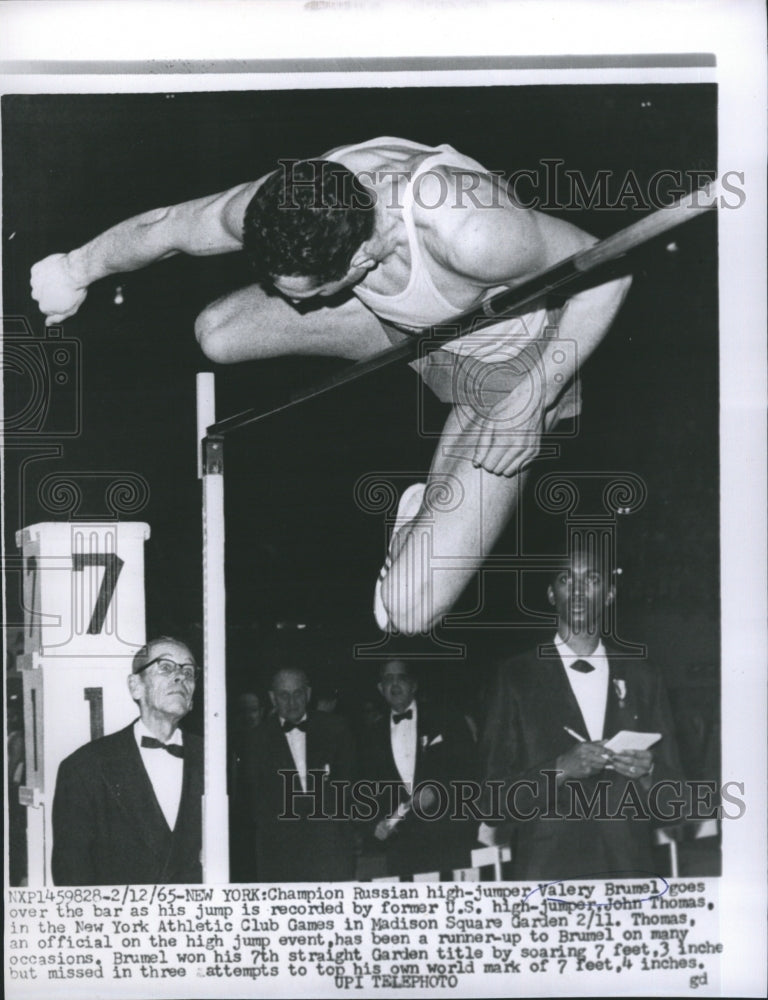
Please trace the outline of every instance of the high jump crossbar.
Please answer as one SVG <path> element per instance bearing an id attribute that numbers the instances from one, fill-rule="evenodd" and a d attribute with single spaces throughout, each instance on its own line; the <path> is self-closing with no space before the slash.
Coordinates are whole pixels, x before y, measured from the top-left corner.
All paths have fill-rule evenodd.
<path id="1" fill-rule="evenodd" d="M 268 410 L 249 409 L 221 420 L 208 427 L 208 435 L 225 435 L 277 415 L 311 399 L 380 370 L 400 360 L 417 354 L 426 355 L 439 348 L 442 343 L 454 340 L 499 321 L 546 295 L 558 292 L 590 273 L 625 256 L 630 251 L 679 226 L 716 206 L 718 186 L 714 182 L 677 200 L 669 206 L 657 210 L 610 236 L 548 268 L 513 288 L 497 293 L 480 304 L 448 321 L 430 328 L 368 359 L 358 362 L 320 384 L 302 391 L 284 403 Z"/>
<path id="2" fill-rule="evenodd" d="M 203 519 L 204 681 L 205 711 L 205 793 L 203 799 L 203 879 L 208 885 L 229 882 L 226 702 L 225 671 L 226 653 L 223 444 L 225 435 L 277 415 L 311 399 L 370 374 L 419 352 L 426 355 L 443 344 L 494 323 L 549 294 L 557 293 L 589 273 L 626 255 L 632 250 L 717 206 L 718 187 L 714 182 L 645 217 L 508 290 L 496 294 L 478 306 L 378 354 L 353 365 L 319 385 L 301 392 L 289 401 L 266 411 L 250 409 L 216 422 L 215 418 L 214 377 L 212 373 L 197 374 L 198 477 L 202 479 Z"/>

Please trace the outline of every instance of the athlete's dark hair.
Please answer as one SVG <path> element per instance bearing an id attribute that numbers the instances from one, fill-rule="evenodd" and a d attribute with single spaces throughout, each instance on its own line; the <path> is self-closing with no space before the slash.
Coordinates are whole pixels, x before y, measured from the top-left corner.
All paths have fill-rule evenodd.
<path id="1" fill-rule="evenodd" d="M 266 279 L 282 276 L 303 276 L 315 278 L 319 283 L 341 279 L 347 272 L 353 255 L 373 233 L 375 195 L 364 187 L 353 173 L 337 162 L 324 160 L 281 160 L 281 165 L 258 189 L 248 206 L 245 214 L 243 235 L 244 247 L 259 278 Z"/>

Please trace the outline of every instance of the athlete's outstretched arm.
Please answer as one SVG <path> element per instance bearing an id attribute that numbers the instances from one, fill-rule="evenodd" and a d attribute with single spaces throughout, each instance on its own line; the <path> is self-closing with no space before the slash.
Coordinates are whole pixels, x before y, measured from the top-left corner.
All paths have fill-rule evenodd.
<path id="1" fill-rule="evenodd" d="M 242 248 L 242 225 L 246 207 L 263 178 L 214 195 L 168 207 L 151 210 L 117 224 L 84 245 L 67 253 L 52 254 L 34 265 L 31 271 L 32 295 L 45 315 L 47 324 L 60 322 L 75 314 L 83 302 L 92 283 L 108 275 L 135 270 L 178 253 L 200 256 L 236 251 Z"/>

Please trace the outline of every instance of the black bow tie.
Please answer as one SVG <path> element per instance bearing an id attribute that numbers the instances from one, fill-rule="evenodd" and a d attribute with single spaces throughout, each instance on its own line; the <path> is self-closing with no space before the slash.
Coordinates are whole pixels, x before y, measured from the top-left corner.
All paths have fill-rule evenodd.
<path id="1" fill-rule="evenodd" d="M 166 744 L 153 737 L 142 736 L 141 741 L 141 747 L 151 749 L 163 749 L 174 757 L 180 758 L 184 758 L 184 749 L 182 745 L 178 744 Z"/>
<path id="2" fill-rule="evenodd" d="M 302 732 L 306 732 L 307 726 L 306 720 L 296 723 L 292 723 L 288 721 L 284 721 L 282 724 L 282 728 L 283 732 L 288 733 L 295 729 L 299 729 Z"/>
<path id="3" fill-rule="evenodd" d="M 582 673 L 587 673 L 592 672 L 595 668 L 592 664 L 582 659 L 578 659 L 571 664 L 571 668 Z"/>
<path id="4" fill-rule="evenodd" d="M 409 709 L 402 713 L 393 713 L 392 718 L 394 723 L 397 724 L 404 720 L 411 720 L 413 717 L 413 710 L 409 708 Z"/>

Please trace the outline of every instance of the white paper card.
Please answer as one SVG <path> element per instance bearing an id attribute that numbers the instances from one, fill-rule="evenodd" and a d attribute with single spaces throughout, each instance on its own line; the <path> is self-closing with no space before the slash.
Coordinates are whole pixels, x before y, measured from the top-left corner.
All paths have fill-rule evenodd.
<path id="1" fill-rule="evenodd" d="M 620 753 L 629 750 L 646 750 L 660 740 L 661 736 L 659 733 L 647 733 L 622 730 L 604 744 L 605 748 L 616 753 Z"/>

